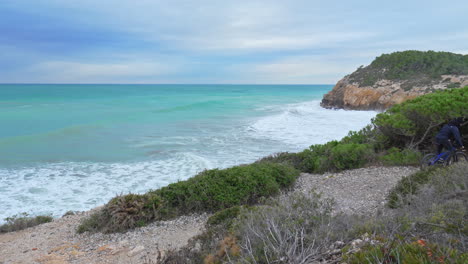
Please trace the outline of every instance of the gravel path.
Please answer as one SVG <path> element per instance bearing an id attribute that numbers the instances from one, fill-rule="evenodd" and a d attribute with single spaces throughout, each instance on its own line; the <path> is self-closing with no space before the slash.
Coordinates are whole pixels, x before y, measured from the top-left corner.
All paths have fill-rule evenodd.
<path id="1" fill-rule="evenodd" d="M 200 215 L 184 216 L 174 220 L 155 223 L 123 234 L 84 234 L 78 235 L 75 231 L 81 219 L 89 215 L 91 211 L 56 219 L 52 222 L 24 230 L 0 235 L 0 264 L 27 263 L 53 264 L 72 263 L 86 264 L 95 263 L 144 263 L 150 260 L 155 264 L 158 255 L 172 249 L 176 249 L 186 245 L 189 239 L 203 231 L 208 215 Z M 374 213 L 383 206 L 386 194 L 396 183 L 401 178 L 417 171 L 414 167 L 373 167 L 346 171 L 340 173 L 312 174 L 302 174 L 298 180 L 293 191 L 309 192 L 313 190 L 322 193 L 324 197 L 335 198 L 337 210 L 349 213 L 356 213 L 365 214 Z"/>
<path id="2" fill-rule="evenodd" d="M 300 191 L 306 193 L 312 191 L 322 193 L 323 197 L 332 198 L 336 201 L 335 209 L 344 213 L 367 214 L 371 214 L 376 213 L 379 208 L 383 208 L 387 194 L 390 190 L 402 177 L 407 176 L 420 170 L 414 167 L 371 167 L 369 168 L 364 168 L 344 171 L 339 173 L 327 173 L 320 175 L 303 173 L 296 183 L 295 187 L 295 191 Z"/>
<path id="3" fill-rule="evenodd" d="M 151 224 L 145 227 L 133 230 L 126 233 L 106 234 L 76 234 L 75 230 L 79 224 L 80 220 L 91 213 L 87 211 L 76 215 L 66 216 L 45 224 L 24 230 L 0 235 L 0 264 L 27 263 L 55 264 L 72 263 L 88 264 L 93 263 L 110 263 L 114 264 L 121 263 L 143 263 L 147 262 L 156 263 L 157 256 L 171 249 L 177 249 L 187 244 L 188 240 L 201 232 L 209 215 L 200 215 L 184 216 L 171 221 L 164 221 Z"/>

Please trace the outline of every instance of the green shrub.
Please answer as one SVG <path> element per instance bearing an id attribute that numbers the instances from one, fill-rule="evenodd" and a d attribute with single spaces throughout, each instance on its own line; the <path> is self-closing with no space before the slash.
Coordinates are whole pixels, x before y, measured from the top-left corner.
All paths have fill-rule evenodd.
<path id="1" fill-rule="evenodd" d="M 455 82 L 457 83 L 449 83 L 451 84 L 447 85 L 447 88 L 451 89 L 455 88 L 459 88 L 461 85 L 461 83 L 459 82 Z"/>
<path id="2" fill-rule="evenodd" d="M 431 169 L 429 170 L 419 171 L 403 178 L 398 182 L 396 186 L 392 188 L 392 189 L 387 197 L 387 205 L 391 208 L 395 208 L 399 207 L 408 202 L 409 196 L 415 194 L 420 187 L 422 185 L 428 182 L 430 178 L 431 174 L 435 169 Z"/>
<path id="3" fill-rule="evenodd" d="M 277 163 L 290 166 L 295 168 L 299 170 L 301 170 L 301 165 L 303 161 L 303 157 L 298 153 L 280 152 L 282 153 L 277 153 L 263 158 L 255 162 L 258 163 L 265 163 L 263 162 L 272 163 Z"/>
<path id="4" fill-rule="evenodd" d="M 391 208 L 396 208 L 408 203 L 411 198 L 410 196 L 416 194 L 424 184 L 430 184 L 440 192 L 438 193 L 456 194 L 461 187 L 463 194 L 468 188 L 468 178 L 466 172 L 468 169 L 468 165 L 465 163 L 457 163 L 447 168 L 431 168 L 428 170 L 422 170 L 401 179 L 393 189 L 392 189 L 387 197 L 387 205 Z"/>
<path id="5" fill-rule="evenodd" d="M 417 164 L 419 164 L 422 157 L 421 153 L 417 151 L 409 149 L 405 149 L 401 150 L 397 148 L 394 147 L 389 149 L 385 155 L 380 157 L 379 159 L 384 165 L 391 166 L 419 165 Z"/>
<path id="6" fill-rule="evenodd" d="M 424 95 L 394 106 L 389 109 L 385 112 L 379 114 L 372 120 L 378 131 L 388 138 L 385 148 L 395 147 L 402 148 L 407 147 L 413 149 L 422 146 L 425 148 L 432 146 L 432 140 L 435 134 L 443 124 L 456 117 L 464 116 L 468 116 L 468 86 L 463 88 L 441 91 Z M 468 132 L 468 126 L 462 127 L 462 134 Z"/>
<path id="7" fill-rule="evenodd" d="M 335 168 L 338 170 L 344 170 L 349 169 L 358 168 L 363 166 L 370 161 L 374 153 L 373 152 L 370 145 L 366 144 L 340 144 L 332 149 L 331 154 L 331 163 L 333 164 L 333 168 Z"/>
<path id="8" fill-rule="evenodd" d="M 228 208 L 217 212 L 210 217 L 209 217 L 207 221 L 207 225 L 211 226 L 216 225 L 223 225 L 226 227 L 230 227 L 234 219 L 241 213 L 242 207 L 240 206 L 233 206 L 235 207 Z"/>
<path id="9" fill-rule="evenodd" d="M 376 136 L 374 128 L 370 125 L 368 125 L 362 129 L 358 131 L 350 131 L 347 136 L 346 136 L 340 140 L 340 143 L 349 144 L 353 143 L 356 144 L 371 144 L 375 143 L 376 139 Z"/>
<path id="10" fill-rule="evenodd" d="M 371 161 L 374 153 L 371 145 L 367 144 L 358 144 L 354 143 L 344 144 L 337 141 L 332 141 L 325 144 L 313 145 L 309 149 L 297 154 L 303 158 L 300 169 L 303 171 L 311 173 L 322 173 L 328 171 L 338 171 L 347 169 L 358 168 L 363 166 Z"/>
<path id="11" fill-rule="evenodd" d="M 0 233 L 3 233 L 17 231 L 25 229 L 31 227 L 50 222 L 54 219 L 50 216 L 41 216 L 31 217 L 26 213 L 21 213 L 23 214 L 13 216 L 11 217 L 5 218 L 6 223 L 0 226 Z"/>
<path id="12" fill-rule="evenodd" d="M 291 167 L 284 165 L 265 162 L 242 166 L 238 166 L 222 170 L 216 169 L 204 171 L 190 179 L 171 184 L 163 188 L 140 195 L 132 194 L 115 197 L 101 210 L 82 222 L 77 232 L 89 231 L 122 232 L 135 227 L 143 225 L 155 220 L 169 219 L 175 217 L 192 213 L 214 212 L 235 206 L 255 204 L 263 197 L 268 197 L 278 194 L 280 190 L 291 186 L 299 175 L 298 171 Z"/>

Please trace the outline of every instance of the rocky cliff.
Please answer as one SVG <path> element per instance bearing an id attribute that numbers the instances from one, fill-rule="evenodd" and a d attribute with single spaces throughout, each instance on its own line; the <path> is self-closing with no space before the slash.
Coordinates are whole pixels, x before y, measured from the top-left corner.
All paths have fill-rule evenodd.
<path id="1" fill-rule="evenodd" d="M 383 110 L 391 106 L 427 93 L 444 89 L 463 87 L 468 85 L 468 55 L 457 54 L 448 52 L 422 51 L 409 50 L 409 51 L 396 52 L 389 54 L 383 54 L 375 59 L 370 65 L 359 67 L 356 71 L 340 80 L 332 90 L 324 96 L 321 105 L 326 108 L 338 108 L 360 110 Z"/>
<path id="2" fill-rule="evenodd" d="M 387 80 L 385 79 L 377 81 L 374 85 L 362 85 L 358 82 L 352 80 L 349 75 L 339 81 L 332 90 L 324 96 L 320 106 L 327 108 L 343 109 L 356 110 L 384 110 L 391 106 L 433 91 L 468 86 L 468 75 L 441 75 L 441 78 L 436 80 L 425 80 L 418 83 L 413 80 Z"/>

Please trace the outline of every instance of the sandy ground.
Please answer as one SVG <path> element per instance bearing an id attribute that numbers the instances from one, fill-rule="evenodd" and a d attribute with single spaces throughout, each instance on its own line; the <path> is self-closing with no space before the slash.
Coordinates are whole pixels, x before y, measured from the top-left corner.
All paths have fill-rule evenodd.
<path id="1" fill-rule="evenodd" d="M 189 239 L 202 232 L 209 215 L 196 215 L 186 216 L 170 221 L 159 222 L 124 233 L 112 234 L 76 234 L 75 230 L 83 218 L 92 212 L 88 211 L 56 219 L 52 222 L 24 230 L 0 235 L 0 264 L 25 263 L 57 264 L 66 263 L 157 263 L 158 255 L 164 255 L 166 251 L 179 248 L 187 244 Z M 367 214 L 376 212 L 383 207 L 386 195 L 399 179 L 417 171 L 415 167 L 373 167 L 346 171 L 340 173 L 312 174 L 302 174 L 298 180 L 293 191 L 308 192 L 313 190 L 321 193 L 326 197 L 335 198 L 337 210 L 349 213 Z"/>

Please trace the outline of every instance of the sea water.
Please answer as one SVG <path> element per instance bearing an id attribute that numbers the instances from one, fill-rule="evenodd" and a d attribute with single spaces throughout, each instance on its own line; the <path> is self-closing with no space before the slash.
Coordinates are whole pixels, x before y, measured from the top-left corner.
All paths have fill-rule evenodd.
<path id="1" fill-rule="evenodd" d="M 311 145 L 342 138 L 351 130 L 357 130 L 365 126 L 376 113 L 371 111 L 351 111 L 322 109 L 319 104 L 323 95 L 332 89 L 331 85 L 12 85 L 0 85 L 0 219 L 20 213 L 61 215 L 70 210 L 86 210 L 105 203 L 117 194 L 140 193 L 192 177 L 204 169 L 223 168 L 251 162 L 273 153 L 301 151 Z"/>

